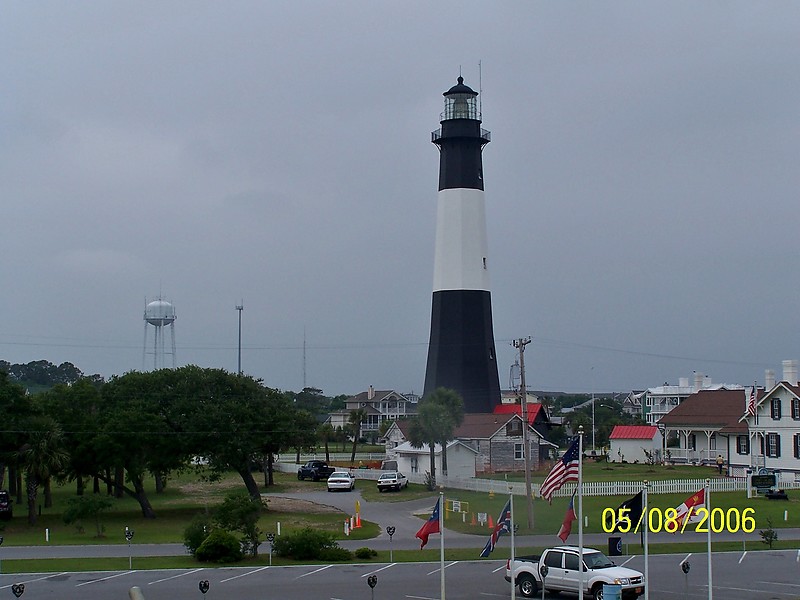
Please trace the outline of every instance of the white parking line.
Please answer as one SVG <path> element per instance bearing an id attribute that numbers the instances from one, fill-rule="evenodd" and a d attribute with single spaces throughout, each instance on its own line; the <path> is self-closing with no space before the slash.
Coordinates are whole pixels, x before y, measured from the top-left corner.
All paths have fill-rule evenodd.
<path id="1" fill-rule="evenodd" d="M 800 587 L 800 584 L 781 583 L 769 581 L 760 581 L 759 584 L 766 584 L 779 586 Z"/>
<path id="2" fill-rule="evenodd" d="M 84 582 L 76 585 L 76 587 L 79 587 L 96 583 L 108 580 L 129 574 L 134 573 L 134 571 L 128 571 L 126 572 L 122 572 L 102 578 Z"/>
<path id="3" fill-rule="evenodd" d="M 492 571 L 492 573 L 495 573 L 501 570 L 505 570 L 507 566 L 503 565 Z"/>
<path id="4" fill-rule="evenodd" d="M 435 569 L 435 570 L 428 573 L 427 575 L 431 575 L 437 573 L 441 571 L 441 569 Z M 458 561 L 454 561 L 444 567 L 445 569 L 455 564 L 457 564 Z"/>
<path id="5" fill-rule="evenodd" d="M 624 566 L 625 565 L 629 562 L 635 558 L 636 558 L 636 555 L 631 555 L 627 560 L 620 565 L 620 566 Z"/>
<path id="6" fill-rule="evenodd" d="M 62 572 L 60 573 L 49 573 L 41 577 L 20 582 L 16 582 L 5 586 L 0 586 L 0 589 L 6 589 L 10 588 L 14 585 L 20 583 L 24 584 L 46 580 L 52 577 L 60 575 L 64 575 L 69 572 Z"/>
<path id="7" fill-rule="evenodd" d="M 178 578 L 184 576 L 193 574 L 203 570 L 203 568 L 199 568 L 183 573 L 182 573 L 169 577 L 154 581 L 148 583 L 148 585 L 151 585 Z"/>
<path id="8" fill-rule="evenodd" d="M 745 557 L 747 553 L 747 551 L 744 551 L 741 557 L 738 562 L 738 564 L 741 564 Z"/>
<path id="9" fill-rule="evenodd" d="M 233 580 L 248 576 L 253 574 L 264 570 L 269 568 L 269 566 L 265 566 L 251 571 L 225 579 L 221 580 L 220 583 L 224 583 Z"/>
<path id="10" fill-rule="evenodd" d="M 305 574 L 298 576 L 296 579 L 302 578 L 306 576 L 314 574 L 325 570 L 331 567 L 333 565 L 327 565 L 325 566 Z"/>
<path id="11" fill-rule="evenodd" d="M 361 578 L 367 577 L 375 573 L 377 573 L 384 570 L 394 566 L 398 563 L 391 563 L 379 569 L 366 573 L 361 576 Z"/>

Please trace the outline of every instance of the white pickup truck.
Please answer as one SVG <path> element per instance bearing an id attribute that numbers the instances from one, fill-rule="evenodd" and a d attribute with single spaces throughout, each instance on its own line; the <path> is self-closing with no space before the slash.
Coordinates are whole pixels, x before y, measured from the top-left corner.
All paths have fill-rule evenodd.
<path id="1" fill-rule="evenodd" d="M 547 549 L 540 555 L 516 557 L 513 567 L 514 579 L 524 597 L 535 597 L 542 586 L 541 566 L 547 566 L 544 584 L 546 591 L 578 593 L 581 573 L 578 569 L 579 559 L 579 548 L 575 546 L 561 546 Z M 634 600 L 644 593 L 644 577 L 642 573 L 625 567 L 617 566 L 600 551 L 590 548 L 583 548 L 583 592 L 595 600 L 603 600 L 603 584 L 615 584 L 621 586 L 623 600 Z M 506 581 L 511 581 L 511 564 L 509 559 L 506 566 Z"/>

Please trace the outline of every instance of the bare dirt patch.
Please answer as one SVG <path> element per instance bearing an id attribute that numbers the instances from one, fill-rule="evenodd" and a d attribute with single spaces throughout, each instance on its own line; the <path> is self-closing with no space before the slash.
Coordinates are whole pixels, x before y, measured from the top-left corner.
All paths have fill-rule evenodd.
<path id="1" fill-rule="evenodd" d="M 265 497 L 268 502 L 268 509 L 276 512 L 295 513 L 318 514 L 338 513 L 343 512 L 334 507 L 301 499 L 269 495 Z"/>

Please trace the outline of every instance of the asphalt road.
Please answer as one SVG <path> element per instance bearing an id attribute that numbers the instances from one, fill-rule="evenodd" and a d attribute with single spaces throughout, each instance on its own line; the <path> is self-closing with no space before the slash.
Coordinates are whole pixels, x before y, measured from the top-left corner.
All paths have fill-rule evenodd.
<path id="1" fill-rule="evenodd" d="M 0 575 L 0 595 L 10 598 L 12 585 L 25 585 L 23 600 L 54 598 L 62 600 L 125 600 L 132 586 L 140 587 L 146 600 L 174 600 L 186 598 L 334 600 L 435 600 L 440 598 L 440 571 L 438 563 L 361 564 L 278 567 L 205 568 L 170 570 L 12 575 Z M 797 600 L 800 596 L 800 553 L 796 550 L 752 553 L 723 553 L 713 555 L 713 598 L 725 600 Z M 662 555 L 649 557 L 650 585 L 649 595 L 650 600 L 708 599 L 706 554 L 688 556 Z M 450 600 L 508 598 L 511 594 L 510 584 L 504 581 L 505 562 L 496 560 L 446 562 L 445 567 L 446 597 Z M 643 571 L 643 556 L 625 557 L 626 566 Z M 679 562 L 687 558 L 692 568 L 687 576 L 682 573 Z M 199 582 L 209 581 L 209 591 L 204 597 L 199 590 Z M 367 582 L 370 575 L 378 577 L 374 595 Z"/>

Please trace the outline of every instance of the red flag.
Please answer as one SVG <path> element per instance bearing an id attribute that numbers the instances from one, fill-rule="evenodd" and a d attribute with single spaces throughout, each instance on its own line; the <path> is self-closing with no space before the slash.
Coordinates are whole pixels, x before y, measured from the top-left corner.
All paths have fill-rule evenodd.
<path id="1" fill-rule="evenodd" d="M 557 535 L 565 544 L 571 532 L 572 522 L 577 520 L 574 509 L 574 499 L 575 493 L 572 494 L 564 519 Z"/>
<path id="2" fill-rule="evenodd" d="M 677 514 L 675 520 L 677 524 L 676 530 L 670 533 L 680 532 L 683 527 L 683 520 L 687 518 L 689 523 L 701 521 L 701 517 L 697 516 L 696 507 L 705 504 L 705 489 L 703 488 L 691 496 L 676 508 Z"/>
<path id="3" fill-rule="evenodd" d="M 441 496 L 435 506 L 431 515 L 416 534 L 415 536 L 421 540 L 420 550 L 427 544 L 429 535 L 433 533 L 440 533 L 440 504 Z"/>

